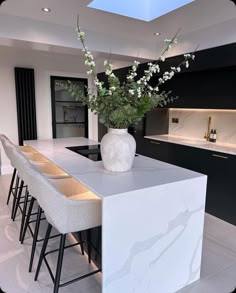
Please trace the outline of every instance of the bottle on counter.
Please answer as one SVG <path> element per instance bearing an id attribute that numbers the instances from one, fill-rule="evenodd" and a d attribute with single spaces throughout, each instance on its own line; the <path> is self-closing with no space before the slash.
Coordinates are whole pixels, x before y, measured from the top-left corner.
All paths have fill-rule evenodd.
<path id="1" fill-rule="evenodd" d="M 213 142 L 215 143 L 217 139 L 217 136 L 216 129 L 214 129 L 213 134 Z"/>
<path id="2" fill-rule="evenodd" d="M 213 129 L 211 129 L 209 137 L 209 141 L 212 142 L 213 142 L 213 138 L 214 134 Z"/>

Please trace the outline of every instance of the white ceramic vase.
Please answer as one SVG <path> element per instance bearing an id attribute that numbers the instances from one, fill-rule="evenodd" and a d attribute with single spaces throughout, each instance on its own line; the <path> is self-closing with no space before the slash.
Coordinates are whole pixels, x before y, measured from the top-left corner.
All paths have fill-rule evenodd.
<path id="1" fill-rule="evenodd" d="M 136 144 L 135 140 L 132 135 L 128 133 L 127 129 L 117 129 L 109 128 L 108 133 L 104 135 L 101 141 L 101 154 L 104 167 L 106 170 L 116 172 L 123 172 L 127 171 L 131 169 L 135 155 L 136 148 Z"/>

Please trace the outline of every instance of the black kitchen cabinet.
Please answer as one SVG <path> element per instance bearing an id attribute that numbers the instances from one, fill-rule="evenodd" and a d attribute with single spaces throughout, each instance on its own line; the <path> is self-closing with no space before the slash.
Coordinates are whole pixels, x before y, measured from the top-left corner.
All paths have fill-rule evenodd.
<path id="1" fill-rule="evenodd" d="M 235 173 L 236 159 L 234 155 L 230 155 L 222 153 L 214 152 L 208 152 L 208 160 L 207 171 L 209 175 L 208 178 L 208 183 L 206 205 L 206 211 L 226 221 L 236 225 L 236 213 L 235 209 L 236 205 L 236 194 L 235 189 L 236 185 L 235 178 Z"/>
<path id="2" fill-rule="evenodd" d="M 168 153 L 169 144 L 165 142 L 155 140 L 145 139 L 144 138 L 144 142 L 142 154 L 151 158 L 166 162 L 169 162 L 169 158 Z"/>
<path id="3" fill-rule="evenodd" d="M 206 212 L 207 212 L 219 218 L 235 225 L 236 225 L 236 183 L 235 176 L 236 156 L 218 152 L 211 151 L 193 147 L 153 140 L 145 139 L 145 151 L 144 149 L 143 154 L 152 158 L 167 162 L 177 166 L 181 167 L 204 174 L 208 176 L 206 204 Z"/>
<path id="4" fill-rule="evenodd" d="M 175 108 L 189 108 L 212 109 L 236 109 L 236 101 L 235 96 L 236 88 L 235 84 L 236 78 L 236 66 L 232 67 L 222 68 L 200 71 L 193 71 L 176 74 L 174 78 L 163 85 L 163 89 L 167 91 L 172 90 L 171 94 L 174 96 L 180 97 L 171 103 L 166 105 L 166 107 Z"/>

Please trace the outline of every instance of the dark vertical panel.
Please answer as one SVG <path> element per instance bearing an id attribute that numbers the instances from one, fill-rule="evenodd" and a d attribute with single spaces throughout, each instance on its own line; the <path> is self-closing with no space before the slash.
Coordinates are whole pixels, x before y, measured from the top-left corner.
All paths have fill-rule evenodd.
<path id="1" fill-rule="evenodd" d="M 15 79 L 16 95 L 17 113 L 18 129 L 19 145 L 22 145 L 24 140 L 38 139 L 37 138 L 36 112 L 35 95 L 35 88 L 34 71 L 33 69 L 21 68 L 15 67 Z"/>

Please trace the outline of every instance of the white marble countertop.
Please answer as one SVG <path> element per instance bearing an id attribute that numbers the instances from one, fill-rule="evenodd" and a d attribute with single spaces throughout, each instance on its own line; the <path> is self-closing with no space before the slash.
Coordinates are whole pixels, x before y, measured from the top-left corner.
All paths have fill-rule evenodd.
<path id="1" fill-rule="evenodd" d="M 135 158 L 132 170 L 127 172 L 119 173 L 109 172 L 104 169 L 101 161 L 95 162 L 65 148 L 66 147 L 93 144 L 97 144 L 97 142 L 83 138 L 63 138 L 61 139 L 37 140 L 25 141 L 25 145 L 30 145 L 54 163 L 85 185 L 99 196 L 104 197 L 122 193 L 125 193 L 156 186 L 170 184 L 176 182 L 199 177 L 204 175 L 198 173 L 175 166 L 139 155 Z"/>
<path id="2" fill-rule="evenodd" d="M 194 147 L 208 150 L 210 151 L 221 152 L 229 154 L 236 155 L 236 145 L 231 144 L 215 143 L 209 142 L 205 140 L 192 139 L 187 137 L 176 136 L 172 135 L 153 135 L 149 136 L 145 136 L 145 138 L 155 140 L 171 143 Z"/>

